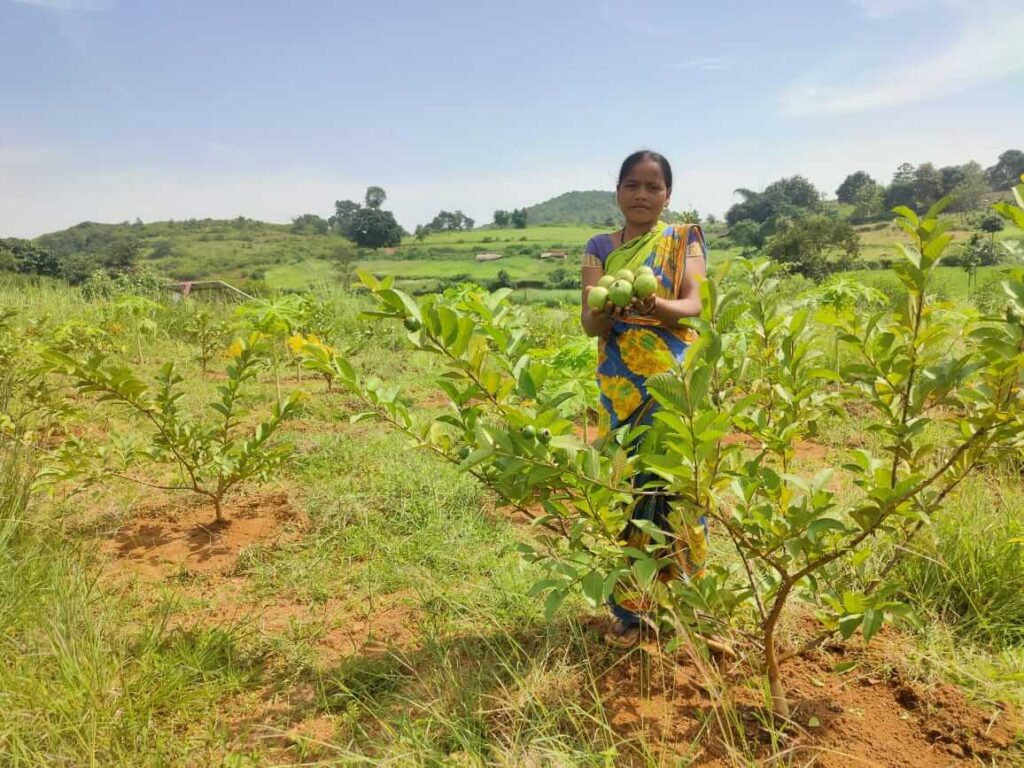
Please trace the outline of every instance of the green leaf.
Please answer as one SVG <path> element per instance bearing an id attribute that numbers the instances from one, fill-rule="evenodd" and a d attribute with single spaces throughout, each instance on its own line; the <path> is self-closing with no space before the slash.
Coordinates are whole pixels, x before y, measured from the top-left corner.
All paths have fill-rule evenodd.
<path id="1" fill-rule="evenodd" d="M 404 313 L 422 322 L 422 313 L 420 308 L 414 299 L 400 290 L 391 288 L 382 288 L 376 292 L 378 297 L 388 305 L 395 309 L 400 311 L 404 309 Z"/>
<path id="2" fill-rule="evenodd" d="M 583 577 L 581 584 L 584 596 L 589 605 L 595 608 L 601 605 L 604 599 L 604 578 L 598 570 L 593 570 Z"/>
<path id="3" fill-rule="evenodd" d="M 934 203 L 928 210 L 925 215 L 925 219 L 934 219 L 951 204 L 952 204 L 956 197 L 952 195 L 946 195 Z"/>
<path id="4" fill-rule="evenodd" d="M 865 643 L 869 642 L 874 635 L 879 631 L 882 625 L 884 618 L 883 612 L 875 609 L 865 609 L 863 617 L 863 636 Z"/>
<path id="5" fill-rule="evenodd" d="M 633 519 L 631 524 L 652 538 L 657 544 L 662 545 L 666 542 L 666 533 L 651 521 L 643 519 Z"/>
<path id="6" fill-rule="evenodd" d="M 657 560 L 648 557 L 640 559 L 633 563 L 632 569 L 641 587 L 646 588 L 652 584 L 659 569 Z"/>
<path id="7" fill-rule="evenodd" d="M 550 622 L 560 606 L 564 601 L 567 595 L 565 591 L 558 589 L 554 589 L 549 594 L 545 602 L 544 611 L 546 620 Z"/>
<path id="8" fill-rule="evenodd" d="M 863 614 L 856 613 L 843 616 L 839 620 L 839 629 L 841 634 L 844 639 L 849 639 L 860 625 L 863 619 Z"/>
<path id="9" fill-rule="evenodd" d="M 527 594 L 532 597 L 548 590 L 557 588 L 564 585 L 564 580 L 559 578 L 549 578 L 535 582 L 528 591 Z"/>
<path id="10" fill-rule="evenodd" d="M 919 219 L 917 215 L 913 210 L 906 206 L 898 206 L 890 210 L 896 215 L 910 221 L 915 228 L 919 225 Z"/>
<path id="11" fill-rule="evenodd" d="M 842 531 L 847 527 L 840 521 L 830 518 L 822 518 L 812 522 L 807 529 L 808 538 L 812 543 L 816 543 L 819 538 L 829 530 Z"/>

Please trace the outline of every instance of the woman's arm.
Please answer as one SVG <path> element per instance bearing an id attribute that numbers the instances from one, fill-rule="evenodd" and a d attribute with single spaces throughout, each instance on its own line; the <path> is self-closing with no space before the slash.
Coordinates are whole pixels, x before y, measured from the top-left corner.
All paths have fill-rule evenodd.
<path id="1" fill-rule="evenodd" d="M 656 297 L 652 308 L 648 313 L 666 326 L 677 327 L 681 318 L 700 316 L 702 305 L 700 294 L 700 283 L 706 276 L 706 262 L 704 256 L 699 254 L 688 254 L 686 262 L 686 269 L 683 276 L 680 297 L 675 299 L 668 299 Z"/>

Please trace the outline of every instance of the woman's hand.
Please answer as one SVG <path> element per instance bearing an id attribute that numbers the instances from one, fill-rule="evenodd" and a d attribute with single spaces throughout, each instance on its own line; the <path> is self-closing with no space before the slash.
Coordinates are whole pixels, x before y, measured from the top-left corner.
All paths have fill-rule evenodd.
<path id="1" fill-rule="evenodd" d="M 657 297 L 654 295 L 642 299 L 634 297 L 625 307 L 618 307 L 610 302 L 606 305 L 605 309 L 597 314 L 606 318 L 617 320 L 622 320 L 631 315 L 649 315 L 653 313 L 657 304 Z"/>

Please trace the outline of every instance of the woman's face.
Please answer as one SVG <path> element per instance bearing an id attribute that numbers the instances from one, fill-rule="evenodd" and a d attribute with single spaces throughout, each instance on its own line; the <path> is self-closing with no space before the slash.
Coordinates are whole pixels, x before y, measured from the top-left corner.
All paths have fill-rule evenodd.
<path id="1" fill-rule="evenodd" d="M 617 189 L 617 202 L 628 223 L 634 225 L 652 225 L 657 222 L 669 200 L 670 192 L 667 186 L 659 163 L 650 159 L 644 159 L 634 165 L 620 183 Z"/>

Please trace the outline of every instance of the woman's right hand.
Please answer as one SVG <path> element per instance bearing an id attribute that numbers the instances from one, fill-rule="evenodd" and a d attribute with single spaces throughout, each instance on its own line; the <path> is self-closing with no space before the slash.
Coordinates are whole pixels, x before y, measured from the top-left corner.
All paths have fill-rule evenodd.
<path id="1" fill-rule="evenodd" d="M 606 319 L 613 320 L 621 320 L 625 318 L 627 313 L 629 310 L 629 306 L 623 307 L 618 307 L 609 301 L 601 312 L 595 313 L 598 315 Z"/>

